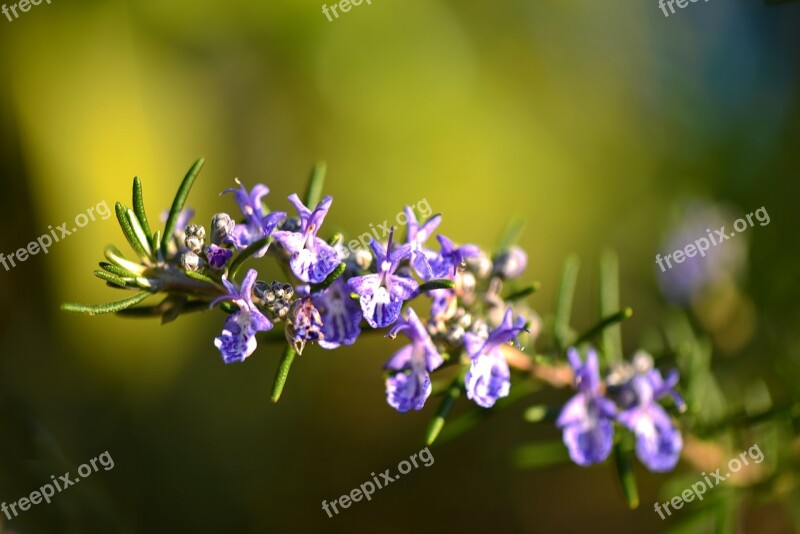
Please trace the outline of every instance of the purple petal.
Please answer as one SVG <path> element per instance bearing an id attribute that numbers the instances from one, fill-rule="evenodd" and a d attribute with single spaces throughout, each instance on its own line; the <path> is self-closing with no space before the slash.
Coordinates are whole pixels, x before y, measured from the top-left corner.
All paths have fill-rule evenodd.
<path id="1" fill-rule="evenodd" d="M 587 406 L 588 400 L 586 396 L 582 393 L 577 393 L 566 403 L 562 409 L 558 418 L 555 423 L 557 427 L 561 428 L 565 426 L 577 424 L 587 419 L 588 415 L 588 410 Z"/>
<path id="2" fill-rule="evenodd" d="M 663 472 L 672 470 L 678 462 L 683 443 L 679 430 L 675 427 L 666 411 L 659 404 L 652 404 L 645 408 L 635 408 L 621 414 L 619 420 L 634 432 L 637 440 L 636 447 L 636 454 L 640 461 L 650 470 L 656 472 Z"/>
<path id="3" fill-rule="evenodd" d="M 263 235 L 267 236 L 271 235 L 274 230 L 277 226 L 286 216 L 286 212 L 271 212 L 263 217 L 261 220 L 261 228 L 263 232 Z"/>
<path id="4" fill-rule="evenodd" d="M 472 361 L 470 368 L 465 377 L 465 385 L 468 398 L 475 401 L 478 405 L 487 408 L 493 407 L 498 398 L 507 396 L 510 390 L 510 372 L 505 359 L 492 356 L 484 355 Z"/>
<path id="5" fill-rule="evenodd" d="M 420 250 L 412 251 L 411 260 L 411 264 L 419 277 L 424 280 L 429 280 L 433 278 L 433 270 L 429 261 L 425 253 Z"/>
<path id="6" fill-rule="evenodd" d="M 211 244 L 206 248 L 205 252 L 209 265 L 214 269 L 220 270 L 225 266 L 232 256 L 233 252 L 227 248 L 221 247 L 215 244 Z"/>
<path id="7" fill-rule="evenodd" d="M 350 289 L 361 297 L 373 294 L 378 288 L 380 284 L 380 277 L 376 273 L 367 275 L 350 278 L 347 282 Z"/>
<path id="8" fill-rule="evenodd" d="M 305 235 L 296 232 L 284 231 L 275 231 L 272 235 L 276 241 L 280 243 L 290 254 L 295 254 L 304 249 L 305 241 Z"/>
<path id="9" fill-rule="evenodd" d="M 288 197 L 288 199 L 293 205 L 296 209 L 301 220 L 303 231 L 307 226 L 307 222 L 311 216 L 311 212 L 303 203 L 300 199 L 297 194 L 293 194 Z"/>
<path id="10" fill-rule="evenodd" d="M 441 223 L 441 214 L 436 214 L 429 219 L 422 227 L 417 234 L 417 242 L 424 243 L 432 235 Z"/>
<path id="11" fill-rule="evenodd" d="M 409 206 L 405 206 L 404 211 L 406 218 L 407 222 L 408 242 L 416 241 L 417 234 L 419 226 L 416 216 L 413 210 Z"/>
<path id="12" fill-rule="evenodd" d="M 220 351 L 225 363 L 230 363 L 241 362 L 253 353 L 257 345 L 253 330 L 250 327 L 247 313 L 242 312 L 238 312 L 228 316 L 221 335 L 215 339 L 215 345 Z"/>
<path id="13" fill-rule="evenodd" d="M 419 288 L 418 284 L 415 280 L 401 276 L 396 275 L 392 277 L 391 288 L 390 290 L 392 297 L 404 301 L 410 299 L 415 295 Z"/>
<path id="14" fill-rule="evenodd" d="M 323 338 L 318 344 L 322 347 L 329 350 L 337 348 L 342 345 L 352 345 L 361 333 L 360 323 L 362 318 L 360 306 L 350 298 L 348 288 L 340 278 L 322 294 L 313 297 L 314 304 L 322 316 L 323 324 L 322 328 Z"/>
<path id="15" fill-rule="evenodd" d="M 316 236 L 317 232 L 324 221 L 332 203 L 333 198 L 330 196 L 325 196 L 318 204 L 309 218 L 307 227 L 313 225 L 314 229 L 311 231 L 311 235 Z"/>
<path id="16" fill-rule="evenodd" d="M 384 366 L 384 369 L 400 371 L 411 367 L 410 366 L 413 350 L 413 345 L 409 344 L 400 349 L 388 360 Z"/>
<path id="17" fill-rule="evenodd" d="M 467 332 L 464 336 L 464 342 L 465 348 L 467 352 L 471 359 L 477 358 L 481 353 L 485 345 L 486 341 L 485 339 L 471 332 Z"/>
<path id="18" fill-rule="evenodd" d="M 600 418 L 585 424 L 579 423 L 563 427 L 563 440 L 568 449 L 570 457 L 577 465 L 586 466 L 604 461 L 610 453 L 613 441 L 613 426 L 611 420 Z"/>
<path id="19" fill-rule="evenodd" d="M 376 263 L 379 269 L 381 268 L 381 265 L 387 258 L 386 252 L 382 245 L 376 240 L 372 237 L 369 245 L 376 259 Z"/>
<path id="20" fill-rule="evenodd" d="M 387 403 L 399 412 L 404 413 L 412 409 L 419 410 L 423 407 L 425 402 L 431 391 L 431 385 L 429 376 L 427 372 L 412 372 L 408 373 L 399 373 L 386 379 L 386 389 Z"/>

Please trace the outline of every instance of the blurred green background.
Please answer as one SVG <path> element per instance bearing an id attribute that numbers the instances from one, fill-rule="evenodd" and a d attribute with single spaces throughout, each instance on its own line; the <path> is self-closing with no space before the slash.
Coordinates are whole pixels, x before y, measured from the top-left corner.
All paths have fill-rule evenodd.
<path id="1" fill-rule="evenodd" d="M 201 154 L 208 161 L 189 199 L 205 225 L 214 212 L 235 210 L 231 197 L 217 197 L 237 176 L 249 186 L 261 181 L 271 187 L 270 208 L 287 210 L 286 195 L 302 189 L 313 162 L 328 161 L 327 193 L 335 199 L 326 224 L 358 234 L 423 198 L 445 218 L 440 230 L 454 239 L 491 248 L 511 217 L 527 222 L 520 244 L 529 252 L 528 276 L 544 286 L 529 302 L 543 315 L 550 313 L 564 256 L 575 251 L 583 260 L 573 323 L 585 329 L 596 319 L 596 262 L 604 247 L 620 252 L 622 302 L 637 312 L 623 329 L 627 355 L 670 310 L 657 285 L 654 259 L 681 203 L 694 197 L 729 207 L 736 217 L 765 205 L 772 224 L 748 230 L 749 266 L 737 289 L 751 311 L 744 320 L 750 332 L 731 350 L 724 331 L 715 338 L 722 382 L 732 395 L 747 380 L 760 376 L 778 399 L 797 399 L 798 384 L 798 145 L 800 134 L 800 4 L 772 6 L 745 0 L 698 2 L 665 19 L 656 2 L 414 0 L 399 2 L 373 0 L 328 23 L 318 1 L 55 1 L 32 8 L 12 23 L 0 17 L 0 177 L 2 181 L 0 251 L 7 254 L 98 203 L 129 202 L 132 176 L 142 177 L 151 219 L 168 206 L 186 168 Z M 312 347 L 297 360 L 279 406 L 268 397 L 280 349 L 263 345 L 245 364 L 224 366 L 212 342 L 222 323 L 217 312 L 183 317 L 174 323 L 71 316 L 57 310 L 62 301 L 102 302 L 120 297 L 91 276 L 106 244 L 124 241 L 114 218 L 96 221 L 10 271 L 0 270 L 0 499 L 11 502 L 108 449 L 116 465 L 0 526 L 9 532 L 304 531 L 363 532 L 453 531 L 576 532 L 605 525 L 617 532 L 649 532 L 677 524 L 661 521 L 651 508 L 666 477 L 639 470 L 642 507 L 629 512 L 609 466 L 586 469 L 567 464 L 538 471 L 515 469 L 510 454 L 518 444 L 559 438 L 556 428 L 522 423 L 523 403 L 496 415 L 459 439 L 433 448 L 435 465 L 412 473 L 330 520 L 320 507 L 420 449 L 435 403 L 418 413 L 399 415 L 386 405 L 380 367 L 397 346 L 377 337 L 331 353 Z M 751 506 L 738 527 L 754 532 L 789 531 L 786 510 Z"/>

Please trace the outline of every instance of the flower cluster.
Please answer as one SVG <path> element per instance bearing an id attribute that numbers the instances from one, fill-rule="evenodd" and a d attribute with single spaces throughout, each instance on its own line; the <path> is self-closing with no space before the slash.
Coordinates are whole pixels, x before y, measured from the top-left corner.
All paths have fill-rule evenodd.
<path id="1" fill-rule="evenodd" d="M 572 460 L 579 465 L 585 466 L 604 461 L 611 453 L 615 421 L 635 433 L 637 458 L 651 471 L 663 472 L 673 469 L 677 462 L 683 445 L 682 436 L 667 412 L 657 401 L 663 397 L 670 396 L 680 410 L 686 409 L 683 400 L 674 389 L 678 381 L 678 374 L 674 370 L 664 379 L 659 371 L 653 368 L 653 359 L 644 352 L 637 353 L 632 364 L 625 363 L 619 366 L 609 375 L 604 383 L 600 378 L 597 353 L 593 349 L 589 350 L 586 362 L 582 361 L 577 350 L 572 347 L 568 352 L 568 359 L 574 371 L 576 393 L 563 408 L 555 424 L 563 430 L 563 439 Z"/>
<path id="2" fill-rule="evenodd" d="M 225 213 L 215 214 L 212 224 L 218 254 L 247 248 L 266 238 L 265 245 L 252 255 L 258 258 L 271 251 L 285 265 L 293 280 L 266 284 L 251 268 L 240 286 L 221 276 L 227 293 L 211 302 L 213 306 L 226 299 L 238 307 L 227 319 L 222 334 L 214 341 L 226 363 L 241 362 L 255 351 L 256 333 L 272 329 L 276 323 L 284 321 L 287 340 L 299 354 L 309 342 L 329 350 L 354 343 L 364 329 L 389 328 L 389 338 L 402 334 L 411 342 L 394 354 L 385 365 L 387 403 L 400 412 L 421 409 L 431 392 L 430 375 L 447 361 L 468 367 L 464 381 L 467 396 L 483 407 L 492 407 L 498 398 L 509 395 L 511 373 L 501 348 L 513 340 L 519 348 L 518 334 L 526 331 L 527 320 L 522 314 L 515 317 L 511 307 L 498 296 L 503 281 L 519 277 L 524 271 L 528 259 L 518 246 L 497 256 L 494 262 L 475 245 L 456 246 L 450 238 L 437 234 L 438 252 L 426 246 L 442 220 L 439 214 L 420 222 L 410 207 L 404 208 L 408 223 L 405 240 L 399 243 L 392 227 L 386 243 L 370 240 L 371 259 L 346 251 L 338 238 L 328 242 L 317 236 L 334 199 L 326 196 L 314 207 L 304 205 L 295 193 L 288 198 L 297 211 L 297 218 L 288 218 L 284 212 L 267 212 L 261 202 L 270 190 L 260 183 L 249 191 L 239 182 L 239 189 L 230 189 L 245 219 L 240 223 L 230 223 L 231 217 Z M 428 319 L 423 321 L 408 303 L 427 292 L 430 298 Z M 203 230 L 194 225 L 185 229 L 186 242 Z"/>
<path id="3" fill-rule="evenodd" d="M 653 472 L 673 469 L 682 448 L 682 435 L 658 400 L 670 395 L 679 409 L 684 403 L 675 390 L 679 375 L 674 371 L 663 378 L 648 355 L 638 354 L 631 363 L 617 366 L 601 381 L 597 352 L 591 349 L 585 362 L 574 348 L 567 351 L 570 370 L 563 362 L 563 351 L 572 335 L 567 318 L 547 322 L 549 338 L 543 335 L 544 354 L 529 350 L 537 343 L 543 322 L 524 300 L 539 284 L 520 284 L 528 263 L 526 252 L 508 237 L 493 255 L 473 244 L 459 244 L 437 231 L 443 220 L 440 213 L 420 221 L 412 208 L 405 207 L 406 232 L 391 227 L 385 242 L 372 238 L 368 250 L 347 250 L 341 234 L 326 235 L 323 227 L 334 198 L 320 195 L 322 178 L 315 170 L 304 201 L 296 193 L 287 197 L 296 214 L 269 210 L 264 202 L 270 190 L 261 183 L 249 189 L 237 180 L 237 188 L 228 189 L 241 214 L 215 213 L 208 228 L 190 222 L 195 212 L 184 207 L 189 190 L 203 163 L 200 159 L 184 178 L 169 212 L 163 214 L 164 231 L 151 232 L 143 204 L 141 184 L 134 178 L 132 210 L 117 202 L 116 209 L 121 228 L 140 261 L 128 261 L 116 247 L 109 247 L 95 275 L 114 288 L 139 292 L 128 299 L 101 305 L 65 304 L 63 309 L 89 314 L 154 315 L 167 322 L 191 311 L 217 307 L 227 313 L 221 331 L 212 341 L 226 364 L 242 362 L 255 352 L 260 341 L 287 343 L 273 390 L 273 402 L 279 398 L 292 361 L 310 343 L 329 351 L 351 345 L 368 332 L 379 332 L 394 340 L 401 335 L 408 340 L 384 364 L 386 402 L 399 413 L 422 409 L 434 392 L 446 393 L 436 419 L 443 420 L 454 399 L 462 394 L 481 408 L 491 408 L 511 392 L 512 380 L 536 380 L 562 388 L 573 379 L 577 393 L 565 404 L 556 422 L 572 459 L 581 466 L 605 461 L 613 446 L 615 429 L 635 434 L 637 457 Z M 284 275 L 281 280 L 260 280 L 257 268 L 242 269 L 246 261 L 268 262 L 276 262 Z M 583 342 L 630 313 L 617 312 L 577 339 Z M 136 306 L 157 293 L 167 295 L 157 306 Z M 432 424 L 431 443 L 443 425 Z"/>

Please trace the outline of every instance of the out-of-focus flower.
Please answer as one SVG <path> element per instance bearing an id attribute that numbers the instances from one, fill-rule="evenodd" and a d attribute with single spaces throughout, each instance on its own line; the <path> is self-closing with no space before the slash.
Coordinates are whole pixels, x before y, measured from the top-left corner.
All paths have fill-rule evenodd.
<path id="1" fill-rule="evenodd" d="M 477 258 L 480 254 L 480 249 L 474 245 L 464 245 L 460 247 L 456 247 L 450 239 L 442 235 L 437 235 L 437 239 L 440 243 L 441 249 L 437 257 L 430 262 L 433 269 L 433 276 L 437 278 L 453 277 L 460 266 L 466 267 L 466 261 L 470 258 Z"/>
<path id="2" fill-rule="evenodd" d="M 526 268 L 527 264 L 527 255 L 521 247 L 517 246 L 513 246 L 508 250 L 503 252 L 496 257 L 493 263 L 493 270 L 494 274 L 505 279 L 512 279 L 521 276 Z"/>
<path id="3" fill-rule="evenodd" d="M 556 422 L 556 426 L 563 429 L 563 440 L 573 461 L 578 465 L 585 466 L 604 461 L 610 454 L 613 442 L 613 421 L 616 414 L 614 403 L 603 395 L 597 354 L 593 348 L 589 351 L 586 362 L 582 361 L 576 348 L 569 348 L 567 355 L 575 374 L 575 385 L 577 392 L 564 406 Z"/>
<path id="4" fill-rule="evenodd" d="M 748 247 L 747 235 L 738 233 L 733 238 L 731 228 L 736 218 L 731 211 L 721 206 L 704 201 L 693 201 L 684 208 L 682 218 L 659 247 L 658 251 L 665 256 L 702 240 L 709 244 L 708 249 L 703 254 L 697 253 L 691 257 L 684 254 L 684 259 L 680 264 L 672 260 L 668 265 L 665 258 L 661 258 L 663 270 L 656 263 L 655 270 L 659 285 L 665 297 L 677 303 L 686 304 L 704 290 L 730 279 L 737 280 L 746 270 Z M 723 239 L 717 236 L 716 231 L 723 228 L 726 238 L 715 245 L 711 244 L 712 239 Z"/>
<path id="5" fill-rule="evenodd" d="M 658 370 L 651 369 L 644 374 L 637 374 L 632 378 L 629 386 L 634 394 L 632 405 L 619 414 L 618 420 L 636 434 L 636 454 L 640 461 L 651 471 L 664 472 L 673 469 L 677 463 L 683 444 L 682 436 L 663 407 L 656 402 L 660 398 L 669 394 L 680 408 L 684 407 L 683 400 L 674 389 L 679 377 L 677 371 L 672 371 L 665 381 Z"/>

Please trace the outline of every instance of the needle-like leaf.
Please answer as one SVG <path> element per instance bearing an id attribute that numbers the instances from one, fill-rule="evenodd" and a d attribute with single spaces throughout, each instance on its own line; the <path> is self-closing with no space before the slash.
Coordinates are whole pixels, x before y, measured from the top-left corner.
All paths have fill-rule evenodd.
<path id="1" fill-rule="evenodd" d="M 96 305 L 90 305 L 75 303 L 63 303 L 60 308 L 64 311 L 94 315 L 113 313 L 126 309 L 145 300 L 149 296 L 153 293 L 144 291 L 133 296 L 123 300 L 114 302 Z"/>
<path id="2" fill-rule="evenodd" d="M 198 175 L 204 163 L 204 158 L 199 158 L 192 166 L 185 176 L 174 198 L 167 220 L 162 237 L 161 246 L 162 250 L 167 251 L 169 243 L 176 229 L 177 222 L 192 186 Z"/>

